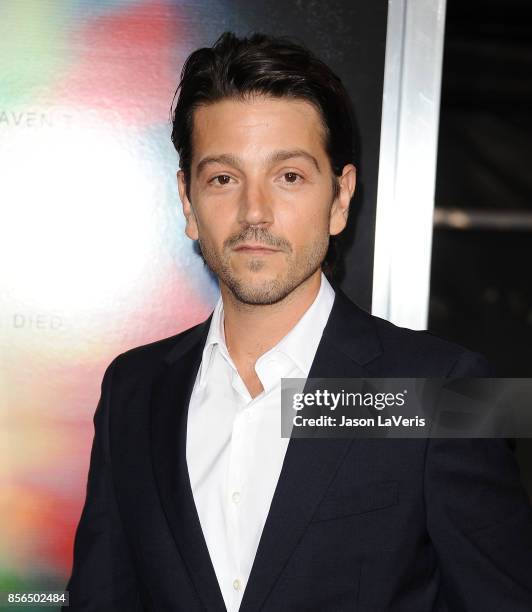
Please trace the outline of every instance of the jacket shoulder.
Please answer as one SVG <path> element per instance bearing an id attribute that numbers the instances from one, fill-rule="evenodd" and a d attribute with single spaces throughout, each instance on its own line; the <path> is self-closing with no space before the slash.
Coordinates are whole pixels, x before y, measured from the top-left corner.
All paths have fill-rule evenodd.
<path id="1" fill-rule="evenodd" d="M 399 326 L 372 314 L 363 309 L 346 296 L 343 292 L 337 291 L 336 323 L 331 331 L 334 339 L 346 352 L 365 365 L 369 372 L 374 376 L 403 377 L 489 376 L 493 374 L 485 357 L 454 342 L 446 340 L 426 330 L 414 330 Z"/>
<path id="2" fill-rule="evenodd" d="M 210 317 L 206 320 L 177 334 L 152 342 L 134 347 L 118 355 L 113 362 L 121 372 L 136 373 L 144 377 L 151 371 L 158 369 L 163 362 L 170 356 L 180 352 L 184 353 L 190 347 L 196 343 L 208 329 L 210 321 Z"/>
<path id="3" fill-rule="evenodd" d="M 483 355 L 454 342 L 442 338 L 427 330 L 414 330 L 396 325 L 384 319 L 368 313 L 372 320 L 383 347 L 383 351 L 389 361 L 415 368 L 414 375 L 419 376 L 447 376 L 451 374 L 456 376 L 469 375 L 486 376 L 491 374 L 491 367 Z"/>
<path id="4" fill-rule="evenodd" d="M 456 343 L 443 338 L 427 330 L 415 330 L 397 325 L 387 320 L 371 314 L 367 313 L 367 316 L 371 317 L 376 330 L 385 348 L 390 348 L 394 346 L 400 346 L 405 350 L 417 350 L 441 353 L 451 358 L 457 356 L 467 348 Z"/>

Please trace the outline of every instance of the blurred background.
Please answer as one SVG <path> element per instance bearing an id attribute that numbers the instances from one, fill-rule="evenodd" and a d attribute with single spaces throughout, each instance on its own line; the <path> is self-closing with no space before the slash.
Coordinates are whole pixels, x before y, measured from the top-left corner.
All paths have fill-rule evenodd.
<path id="1" fill-rule="evenodd" d="M 429 328 L 435 332 L 474 347 L 488 356 L 501 376 L 532 377 L 532 4 L 526 0 L 471 0 L 464 2 L 449 1 L 447 6 L 435 203 L 436 203 L 432 259 Z"/>
<path id="2" fill-rule="evenodd" d="M 5 0 L 0 5 L 0 461 L 0 590 L 63 590 L 71 568 L 73 537 L 83 504 L 93 431 L 92 421 L 104 369 L 119 352 L 176 333 L 208 317 L 219 292 L 185 235 L 175 180 L 178 161 L 170 140 L 169 109 L 184 58 L 197 47 L 210 45 L 228 28 L 241 35 L 257 30 L 289 35 L 308 45 L 342 77 L 353 100 L 357 118 L 359 184 L 353 205 L 356 210 L 343 246 L 344 266 L 338 280 L 347 293 L 367 309 L 371 308 L 373 254 L 387 14 L 387 2 L 292 0 L 247 3 L 243 0 Z M 502 376 L 532 376 L 532 286 L 529 269 L 532 253 L 532 174 L 529 169 L 532 122 L 532 55 L 531 8 L 525 0 L 449 1 L 447 6 L 428 329 L 440 335 L 487 354 Z M 524 440 L 517 448 L 525 482 L 532 482 L 532 457 Z"/>
<path id="3" fill-rule="evenodd" d="M 428 328 L 434 333 L 484 353 L 495 367 L 497 375 L 507 377 L 532 377 L 532 3 L 526 0 L 448 0 L 447 9 L 442 84 Z M 532 498 L 532 439 L 517 440 L 516 454 L 520 464 L 522 477 Z"/>

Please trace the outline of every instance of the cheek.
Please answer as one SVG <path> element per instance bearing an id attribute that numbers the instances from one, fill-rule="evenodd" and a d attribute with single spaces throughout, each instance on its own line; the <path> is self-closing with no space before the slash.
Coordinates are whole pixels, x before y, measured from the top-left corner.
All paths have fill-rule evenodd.
<path id="1" fill-rule="evenodd" d="M 228 220 L 227 215 L 221 215 L 204 212 L 206 211 L 199 210 L 196 215 L 196 219 L 199 236 L 202 241 L 217 245 L 222 243 L 228 236 Z"/>
<path id="2" fill-rule="evenodd" d="M 280 226 L 285 236 L 289 239 L 296 245 L 305 245 L 310 242 L 313 242 L 320 238 L 324 235 L 328 236 L 329 224 L 329 214 L 328 209 L 323 206 L 315 207 L 308 206 L 298 207 L 297 213 L 294 209 L 293 214 L 289 214 L 280 219 Z"/>

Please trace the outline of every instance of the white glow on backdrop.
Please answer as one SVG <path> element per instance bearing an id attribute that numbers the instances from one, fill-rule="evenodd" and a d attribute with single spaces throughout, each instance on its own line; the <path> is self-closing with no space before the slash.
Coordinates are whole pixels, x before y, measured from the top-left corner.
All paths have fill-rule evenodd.
<path id="1" fill-rule="evenodd" d="M 27 129 L 12 127 L 4 130 L 0 148 L 0 157 L 3 161 L 0 195 L 2 206 L 2 222 L 0 226 L 2 282 L 9 299 L 31 307 L 66 310 L 71 314 L 94 310 L 126 295 L 145 272 L 144 268 L 158 238 L 157 220 L 153 204 L 154 186 L 139 154 L 130 144 L 139 135 L 129 138 L 126 130 L 122 133 L 108 127 L 55 127 L 51 129 Z"/>

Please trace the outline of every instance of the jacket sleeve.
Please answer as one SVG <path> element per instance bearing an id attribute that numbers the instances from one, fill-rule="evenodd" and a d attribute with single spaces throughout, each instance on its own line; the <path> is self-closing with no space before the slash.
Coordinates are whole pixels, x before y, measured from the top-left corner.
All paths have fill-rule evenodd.
<path id="1" fill-rule="evenodd" d="M 109 366 L 104 375 L 100 397 L 93 419 L 94 431 L 85 501 L 80 520 L 75 534 L 73 568 L 66 589 L 69 593 L 69 606 L 61 609 L 72 612 L 116 612 L 120 611 L 135 612 L 142 609 L 137 588 L 135 572 L 118 511 L 111 474 L 109 446 L 109 421 L 110 399 L 113 373 L 118 357 Z"/>
<path id="2" fill-rule="evenodd" d="M 532 512 L 529 500 L 521 483 L 518 466 L 512 452 L 511 440 L 499 439 L 435 439 L 428 440 L 425 467 L 425 497 L 428 531 L 438 557 L 443 597 L 452 612 L 469 612 L 503 610 L 515 612 L 532 612 Z M 447 376 L 466 377 L 491 377 L 492 372 L 484 358 L 476 353 L 464 352 Z"/>

